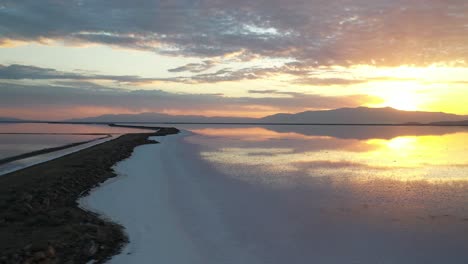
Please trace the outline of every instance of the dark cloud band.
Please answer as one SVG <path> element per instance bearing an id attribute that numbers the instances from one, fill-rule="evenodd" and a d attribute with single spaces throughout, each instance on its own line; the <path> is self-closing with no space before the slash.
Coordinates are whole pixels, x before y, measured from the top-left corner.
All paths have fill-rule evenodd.
<path id="1" fill-rule="evenodd" d="M 464 65 L 468 59 L 468 2 L 464 0 L 432 0 L 418 1 L 396 0 L 338 0 L 334 1 L 316 0 L 261 0 L 257 1 L 205 0 L 186 0 L 164 1 L 147 0 L 131 1 L 122 0 L 110 1 L 82 0 L 78 1 L 34 0 L 5 0 L 0 2 L 0 43 L 10 40 L 38 41 L 44 38 L 61 39 L 72 41 L 98 43 L 153 51 L 166 54 L 205 57 L 221 56 L 235 52 L 270 57 L 292 58 L 308 66 L 333 64 L 340 65 L 360 64 L 399 65 L 404 64 L 425 65 L 438 62 L 452 62 Z M 192 65 L 172 71 L 185 71 L 200 72 L 210 65 Z"/>
<path id="2" fill-rule="evenodd" d="M 132 112 L 142 112 L 146 111 L 159 112 L 170 110 L 197 113 L 198 111 L 230 109 L 240 112 L 245 108 L 245 116 L 251 115 L 252 107 L 259 107 L 290 112 L 296 112 L 308 109 L 327 109 L 347 106 L 353 107 L 372 102 L 379 102 L 378 98 L 364 95 L 342 96 L 335 97 L 312 94 L 276 92 L 273 96 L 266 94 L 262 97 L 228 97 L 221 94 L 200 94 L 172 93 L 159 90 L 130 90 L 99 86 L 93 83 L 79 82 L 66 82 L 62 81 L 53 85 L 25 85 L 5 83 L 0 83 L 2 94 L 0 98 L 0 109 L 15 109 L 19 107 L 23 113 L 28 112 L 40 118 L 45 118 L 51 113 L 36 111 L 42 107 L 47 106 L 50 110 L 63 108 L 72 109 L 89 107 L 125 110 Z"/>

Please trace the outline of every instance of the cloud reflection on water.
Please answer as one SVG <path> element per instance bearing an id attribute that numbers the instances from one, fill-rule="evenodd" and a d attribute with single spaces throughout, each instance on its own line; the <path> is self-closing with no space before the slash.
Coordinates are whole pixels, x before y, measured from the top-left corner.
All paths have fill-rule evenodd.
<path id="1" fill-rule="evenodd" d="M 191 130 L 204 137 L 189 139 L 207 147 L 201 153 L 203 158 L 214 163 L 238 168 L 239 164 L 252 170 L 260 170 L 274 174 L 279 172 L 283 173 L 307 175 L 311 177 L 344 177 L 362 180 L 372 180 L 376 178 L 388 178 L 397 180 L 408 181 L 426 180 L 432 182 L 443 181 L 468 180 L 468 163 L 467 148 L 463 143 L 468 141 L 468 132 L 465 128 L 399 127 L 333 127 L 275 126 L 276 131 L 263 127 L 225 128 L 204 128 Z"/>

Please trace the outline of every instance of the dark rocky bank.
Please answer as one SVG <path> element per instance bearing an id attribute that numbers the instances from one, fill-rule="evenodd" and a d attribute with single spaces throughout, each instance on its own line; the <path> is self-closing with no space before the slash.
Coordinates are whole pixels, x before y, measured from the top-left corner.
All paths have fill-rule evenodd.
<path id="1" fill-rule="evenodd" d="M 148 140 L 149 136 L 156 135 L 160 136 L 179 133 L 176 128 L 163 128 L 154 133 L 128 134 L 107 142 L 57 159 L 20 170 L 0 177 L 0 264 L 21 263 L 39 263 L 43 264 L 60 263 L 74 264 L 79 263 L 86 263 L 93 259 L 97 263 L 103 263 L 118 252 L 127 241 L 122 227 L 114 223 L 100 219 L 96 214 L 78 208 L 77 200 L 95 186 L 116 175 L 112 168 L 114 164 L 129 157 L 137 145 L 158 143 Z"/>

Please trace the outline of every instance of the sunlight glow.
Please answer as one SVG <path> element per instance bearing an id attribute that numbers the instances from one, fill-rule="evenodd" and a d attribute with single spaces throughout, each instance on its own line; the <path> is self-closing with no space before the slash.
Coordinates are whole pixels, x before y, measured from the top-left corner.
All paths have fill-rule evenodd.
<path id="1" fill-rule="evenodd" d="M 387 146 L 391 149 L 402 151 L 409 150 L 417 140 L 416 139 L 415 137 L 398 137 L 391 140 L 387 141 Z"/>
<path id="2" fill-rule="evenodd" d="M 424 95 L 419 92 L 425 88 L 422 85 L 416 82 L 403 82 L 388 81 L 372 84 L 377 87 L 375 94 L 384 100 L 381 104 L 375 105 L 375 107 L 391 107 L 400 110 L 410 111 L 414 111 L 421 110 L 421 105 L 425 102 Z"/>
<path id="3" fill-rule="evenodd" d="M 201 152 L 203 158 L 212 162 L 231 165 L 240 164 L 267 171 L 273 176 L 277 171 L 292 173 L 307 174 L 312 177 L 343 177 L 349 180 L 360 181 L 375 180 L 376 178 L 397 180 L 406 182 L 413 181 L 423 181 L 436 184 L 445 182 L 468 181 L 468 159 L 465 146 L 458 142 L 464 142 L 468 137 L 468 133 L 457 133 L 445 135 L 403 136 L 390 139 L 372 139 L 366 140 L 340 139 L 318 136 L 300 136 L 294 133 L 277 133 L 262 129 L 244 128 L 237 128 L 238 137 L 225 129 L 196 130 L 200 134 L 207 136 L 208 140 L 203 140 L 203 144 L 217 144 L 212 138 L 220 135 L 232 138 L 228 148 L 225 143 L 216 148 Z M 263 132 L 264 136 L 262 141 L 256 142 L 243 134 L 250 134 Z M 276 138 L 276 133 L 281 135 L 289 140 L 287 146 Z"/>
<path id="4" fill-rule="evenodd" d="M 416 95 L 410 92 L 406 91 L 390 91 L 388 97 L 384 97 L 385 103 L 384 101 L 384 105 L 390 107 L 401 110 L 412 111 L 419 110 L 418 106 L 419 104 L 418 99 Z"/>

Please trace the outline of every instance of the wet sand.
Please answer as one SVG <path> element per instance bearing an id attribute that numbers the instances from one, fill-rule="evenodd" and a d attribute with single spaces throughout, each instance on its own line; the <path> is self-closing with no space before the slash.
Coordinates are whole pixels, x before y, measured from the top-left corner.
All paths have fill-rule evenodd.
<path id="1" fill-rule="evenodd" d="M 118 252 L 127 239 L 122 231 L 122 226 L 98 218 L 96 214 L 85 211 L 78 207 L 77 200 L 91 189 L 109 178 L 116 176 L 112 168 L 115 163 L 129 157 L 137 145 L 158 143 L 148 140 L 148 136 L 161 136 L 178 133 L 176 128 L 163 128 L 154 133 L 128 134 L 115 139 L 51 161 L 26 168 L 0 177 L 0 263 L 44 263 L 85 263 L 94 258 L 97 263 L 101 263 Z"/>

